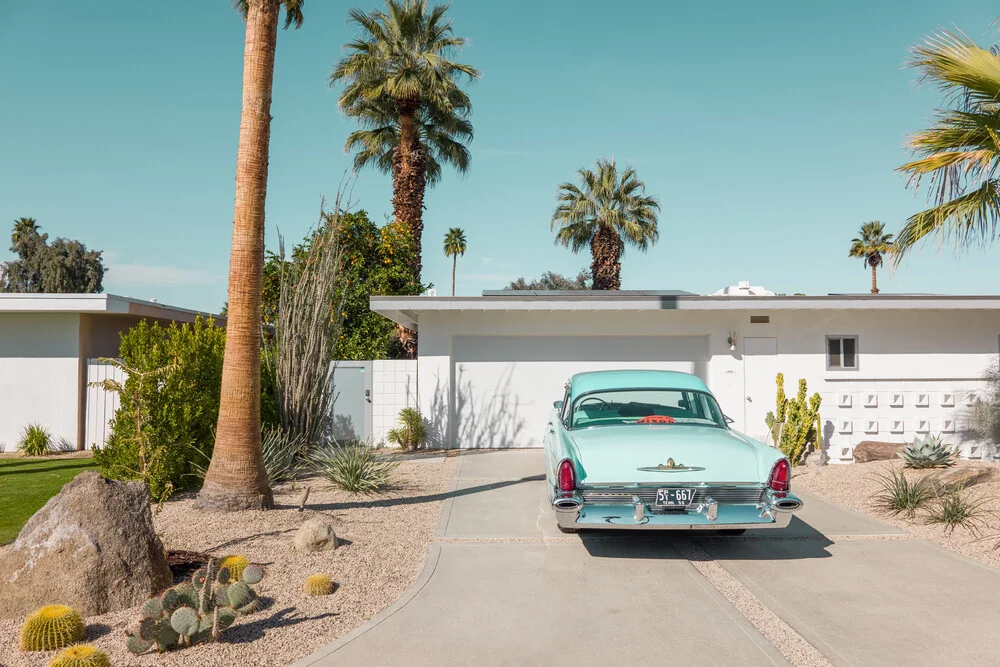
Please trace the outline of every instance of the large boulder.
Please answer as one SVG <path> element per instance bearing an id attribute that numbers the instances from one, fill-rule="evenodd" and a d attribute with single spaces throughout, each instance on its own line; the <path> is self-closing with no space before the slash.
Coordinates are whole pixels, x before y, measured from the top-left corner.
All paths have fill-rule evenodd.
<path id="1" fill-rule="evenodd" d="M 862 441 L 855 446 L 853 453 L 855 462 L 862 463 L 873 461 L 896 459 L 898 453 L 903 450 L 905 444 L 897 443 L 874 441 Z"/>
<path id="2" fill-rule="evenodd" d="M 943 493 L 951 491 L 957 491 L 973 485 L 990 481 L 993 475 L 993 468 L 989 466 L 971 466 L 932 470 L 925 476 L 926 480 L 937 493 Z"/>
<path id="3" fill-rule="evenodd" d="M 132 607 L 171 584 L 172 578 L 161 543 L 154 531 L 147 487 L 140 483 L 123 483 L 104 479 L 97 472 L 88 471 L 77 476 L 28 521 L 11 547 L 0 560 L 0 618 L 21 617 L 43 605 L 54 604 L 68 605 L 85 615 L 94 615 Z"/>
<path id="4" fill-rule="evenodd" d="M 337 538 L 331 524 L 322 517 L 314 517 L 305 521 L 298 530 L 294 538 L 294 546 L 297 551 L 309 553 L 336 549 L 338 545 Z"/>

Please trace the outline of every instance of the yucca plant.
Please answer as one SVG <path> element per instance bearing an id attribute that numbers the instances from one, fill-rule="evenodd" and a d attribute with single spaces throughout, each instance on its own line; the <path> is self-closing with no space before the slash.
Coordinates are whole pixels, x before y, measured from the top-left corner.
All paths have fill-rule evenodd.
<path id="1" fill-rule="evenodd" d="M 24 427 L 18 445 L 18 449 L 27 456 L 41 456 L 49 453 L 51 445 L 51 438 L 49 433 L 45 427 L 40 424 L 35 423 Z"/>
<path id="2" fill-rule="evenodd" d="M 873 497 L 877 506 L 893 514 L 905 514 L 911 517 L 917 509 L 934 497 L 934 492 L 930 484 L 924 478 L 913 482 L 908 481 L 903 470 L 889 469 L 888 473 L 875 477 L 881 490 Z"/>
<path id="3" fill-rule="evenodd" d="M 976 537 L 980 537 L 981 530 L 988 527 L 987 516 L 993 512 L 986 507 L 988 497 L 971 498 L 958 491 L 952 491 L 939 497 L 926 516 L 926 523 L 943 525 L 946 534 L 953 532 L 956 527 L 962 526 Z"/>
<path id="4" fill-rule="evenodd" d="M 398 417 L 401 428 L 389 430 L 385 438 L 390 442 L 398 445 L 405 450 L 415 450 L 427 441 L 427 430 L 421 412 L 415 407 L 401 409 Z"/>
<path id="5" fill-rule="evenodd" d="M 916 436 L 913 443 L 905 446 L 898 456 L 903 459 L 906 467 L 917 469 L 950 467 L 954 465 L 958 457 L 957 452 L 950 446 L 944 443 L 939 436 L 927 435 L 922 439 Z"/>
<path id="6" fill-rule="evenodd" d="M 309 456 L 310 465 L 315 473 L 347 491 L 355 493 L 375 493 L 383 490 L 392 483 L 394 470 L 398 466 L 398 462 L 384 457 L 377 448 L 364 443 L 356 443 L 342 446 L 336 443 L 331 443 L 313 449 Z"/>
<path id="7" fill-rule="evenodd" d="M 264 427 L 262 434 L 262 452 L 265 469 L 271 486 L 294 478 L 300 467 L 301 462 L 299 455 L 304 448 L 302 439 L 291 435 L 285 432 L 279 427 Z"/>

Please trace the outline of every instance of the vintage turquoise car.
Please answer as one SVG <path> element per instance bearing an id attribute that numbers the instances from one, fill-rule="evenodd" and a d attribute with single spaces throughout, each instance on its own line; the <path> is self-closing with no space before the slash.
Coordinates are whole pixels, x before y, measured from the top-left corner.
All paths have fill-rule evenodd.
<path id="1" fill-rule="evenodd" d="M 802 502 L 790 492 L 791 464 L 781 452 L 733 430 L 706 384 L 691 374 L 669 371 L 625 370 L 585 372 L 571 377 L 562 400 L 555 402 L 544 441 L 547 486 L 560 530 L 574 532 L 584 529 L 709 529 L 737 535 L 747 529 L 785 527 Z"/>

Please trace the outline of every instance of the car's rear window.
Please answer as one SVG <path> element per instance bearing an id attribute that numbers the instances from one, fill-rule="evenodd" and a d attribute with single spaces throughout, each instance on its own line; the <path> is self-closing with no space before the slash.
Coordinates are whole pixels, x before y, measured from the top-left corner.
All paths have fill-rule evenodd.
<path id="1" fill-rule="evenodd" d="M 655 423 L 690 424 L 725 427 L 724 418 L 714 398 L 704 392 L 668 389 L 629 389 L 591 392 L 580 397 L 573 404 L 570 416 L 571 428 L 616 424 Z"/>

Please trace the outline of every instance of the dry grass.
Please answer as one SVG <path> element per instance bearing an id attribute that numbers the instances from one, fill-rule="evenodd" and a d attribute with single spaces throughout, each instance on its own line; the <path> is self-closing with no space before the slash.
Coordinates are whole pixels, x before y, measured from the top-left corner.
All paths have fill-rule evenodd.
<path id="1" fill-rule="evenodd" d="M 979 527 L 980 534 L 993 537 L 979 538 L 976 531 L 960 525 L 948 532 L 940 525 L 928 524 L 925 517 L 926 511 L 918 510 L 911 519 L 902 514 L 894 515 L 880 507 L 876 497 L 879 477 L 883 477 L 893 471 L 900 473 L 903 469 L 902 460 L 891 460 L 845 465 L 830 465 L 819 468 L 797 468 L 792 489 L 813 493 L 882 521 L 902 528 L 919 537 L 994 567 L 1000 568 L 1000 550 L 994 548 L 1000 538 L 995 534 L 1000 533 L 1000 481 L 1000 466 L 990 463 L 963 460 L 958 462 L 956 467 L 987 466 L 995 470 L 992 480 L 966 488 L 962 493 L 968 500 L 978 503 L 988 518 L 988 527 Z M 936 471 L 930 470 L 906 470 L 905 475 L 912 483 Z M 866 493 L 858 494 L 857 489 L 866 489 Z"/>
<path id="2" fill-rule="evenodd" d="M 288 665 L 365 622 L 399 597 L 419 574 L 435 531 L 444 495 L 451 489 L 455 459 L 436 456 L 404 462 L 396 469 L 397 487 L 377 496 L 360 496 L 333 489 L 323 480 L 313 479 L 305 483 L 312 487 L 306 512 L 295 511 L 304 484 L 278 486 L 274 497 L 280 509 L 226 514 L 196 511 L 189 496 L 171 500 L 153 520 L 167 548 L 210 552 L 217 555 L 242 554 L 267 568 L 267 576 L 256 588 L 268 604 L 265 609 L 243 619 L 225 633 L 221 641 L 159 656 L 153 653 L 137 657 L 126 652 L 124 631 L 138 620 L 138 608 L 87 619 L 89 642 L 108 652 L 114 665 L 181 665 L 194 667 L 242 665 Z M 342 545 L 334 551 L 314 554 L 298 554 L 291 543 L 295 531 L 304 520 L 320 513 L 332 521 Z M 11 667 L 46 665 L 53 653 L 24 654 L 16 650 L 20 621 L 0 620 L 0 665 Z M 329 573 L 338 586 L 331 596 L 307 597 L 301 588 L 306 577 L 319 571 Z"/>

